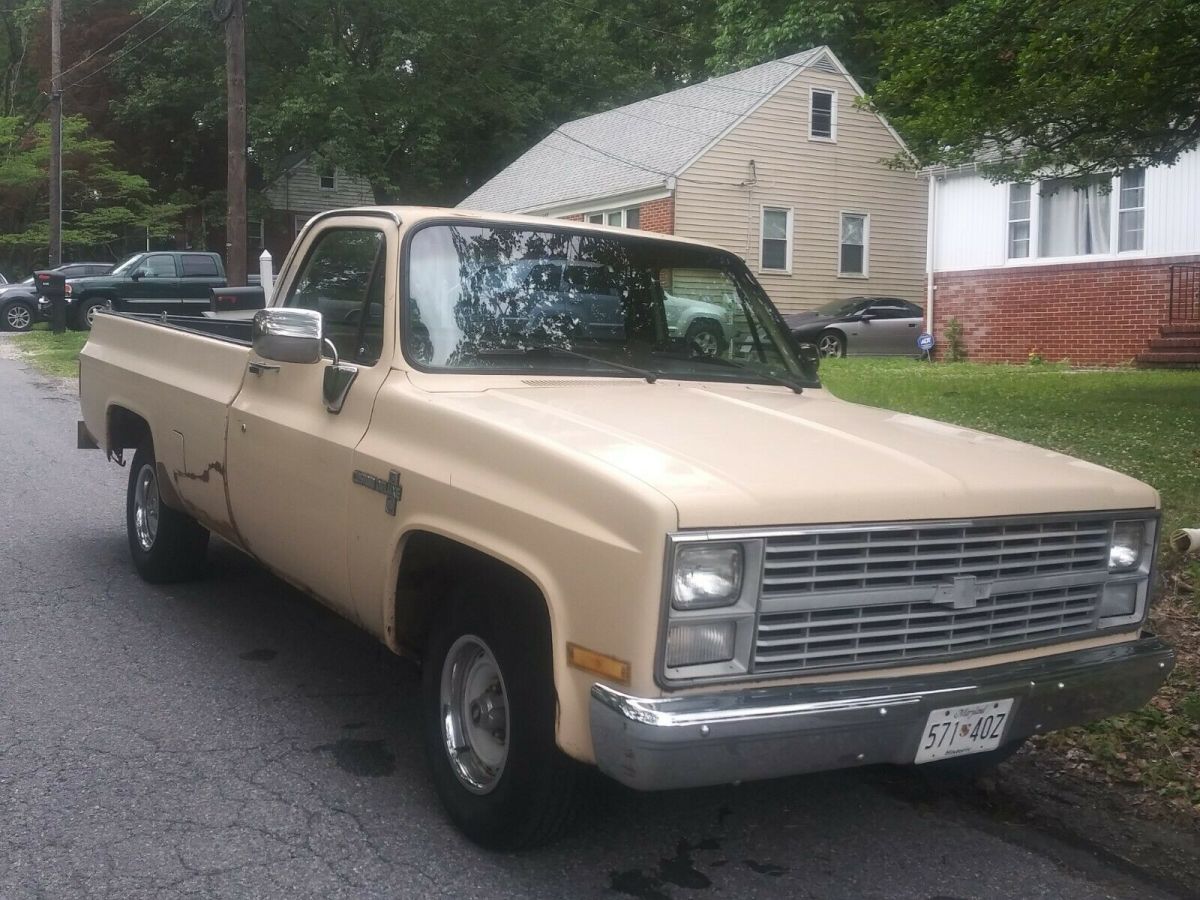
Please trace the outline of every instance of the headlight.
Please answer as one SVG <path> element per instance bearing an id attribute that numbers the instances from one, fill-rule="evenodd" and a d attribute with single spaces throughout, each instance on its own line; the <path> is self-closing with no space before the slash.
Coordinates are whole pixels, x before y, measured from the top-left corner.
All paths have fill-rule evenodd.
<path id="1" fill-rule="evenodd" d="M 679 610 L 710 609 L 732 605 L 737 602 L 741 592 L 744 563 L 742 547 L 738 544 L 683 544 L 677 550 L 673 578 L 672 605 Z"/>
<path id="2" fill-rule="evenodd" d="M 1128 520 L 1114 522 L 1109 552 L 1109 572 L 1123 572 L 1135 569 L 1140 563 L 1145 534 L 1145 522 L 1140 520 Z"/>

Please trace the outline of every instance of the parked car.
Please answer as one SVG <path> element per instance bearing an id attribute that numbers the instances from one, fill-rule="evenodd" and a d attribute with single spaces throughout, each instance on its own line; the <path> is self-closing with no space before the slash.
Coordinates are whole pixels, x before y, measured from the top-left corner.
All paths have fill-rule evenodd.
<path id="1" fill-rule="evenodd" d="M 816 345 L 821 357 L 842 357 L 850 355 L 917 355 L 916 339 L 920 333 L 924 315 L 922 308 L 903 299 L 891 297 L 864 297 L 860 296 L 831 302 L 815 310 L 783 316 L 796 339 Z"/>
<path id="2" fill-rule="evenodd" d="M 451 210 L 388 207 L 319 213 L 303 230 L 269 301 L 249 323 L 202 318 L 186 330 L 154 317 L 102 312 L 80 356 L 81 446 L 98 447 L 129 469 L 124 511 L 132 566 L 150 583 L 201 576 L 211 530 L 399 652 L 423 661 L 419 721 L 434 786 L 452 820 L 474 841 L 513 850 L 552 839 L 570 819 L 584 764 L 638 790 L 689 788 L 861 765 L 900 764 L 955 771 L 993 766 L 1031 736 L 1141 707 L 1171 673 L 1173 650 L 1145 630 L 1160 516 L 1158 492 L 1133 478 L 1007 439 L 848 402 L 827 393 L 744 262 L 717 246 L 548 220 Z M 727 284 L 749 338 L 745 355 L 696 355 L 667 332 L 663 288 L 675 275 Z M 559 309 L 619 295 L 622 329 L 606 314 L 572 316 L 604 327 L 531 330 L 540 304 Z M 574 298 L 524 287 L 539 265 L 587 288 Z"/>
<path id="3" fill-rule="evenodd" d="M 8 331 L 28 331 L 40 315 L 40 304 L 34 279 L 32 275 L 22 281 L 0 286 L 0 329 Z M 68 263 L 57 267 L 53 271 L 63 274 L 68 278 L 103 274 L 113 269 L 113 263 L 91 262 Z"/>
<path id="4" fill-rule="evenodd" d="M 689 297 L 667 291 L 664 295 L 664 305 L 669 329 L 672 336 L 681 338 L 688 347 L 703 355 L 716 357 L 725 354 L 734 338 L 734 306 L 737 298 Z"/>
<path id="5" fill-rule="evenodd" d="M 212 287 L 224 287 L 227 283 L 222 259 L 218 253 L 187 251 L 155 251 L 134 254 L 106 274 L 71 278 L 66 285 L 68 324 L 79 330 L 90 330 L 97 309 L 108 308 L 126 312 L 200 316 L 210 308 Z M 50 303 L 44 301 L 39 307 L 41 317 L 50 318 Z M 251 276 L 251 283 L 257 282 L 257 276 Z"/>

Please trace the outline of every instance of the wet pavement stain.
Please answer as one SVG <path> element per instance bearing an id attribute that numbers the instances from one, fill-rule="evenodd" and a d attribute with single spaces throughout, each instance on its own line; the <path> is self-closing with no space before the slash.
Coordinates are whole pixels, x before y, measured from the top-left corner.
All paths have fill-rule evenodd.
<path id="1" fill-rule="evenodd" d="M 321 745 L 314 748 L 313 752 L 330 752 L 339 768 L 350 774 L 361 777 L 385 777 L 393 774 L 396 767 L 395 755 L 386 747 L 384 740 L 359 740 L 342 738 L 331 744 Z"/>
<path id="2" fill-rule="evenodd" d="M 257 648 L 240 654 L 240 658 L 244 660 L 258 662 L 267 662 L 272 660 L 278 655 L 276 650 L 268 648 Z"/>
<path id="3" fill-rule="evenodd" d="M 697 868 L 692 857 L 693 852 L 699 850 L 720 850 L 720 845 L 715 838 L 705 838 L 693 845 L 686 840 L 678 841 L 675 856 L 661 859 L 656 871 L 648 872 L 638 869 L 610 873 L 610 889 L 643 900 L 669 900 L 670 896 L 662 890 L 669 885 L 695 890 L 703 890 L 712 887 L 712 880 Z M 726 860 L 721 860 L 715 865 L 723 865 Z"/>
<path id="4" fill-rule="evenodd" d="M 787 868 L 771 863 L 762 863 L 749 859 L 744 859 L 743 864 L 754 872 L 774 877 L 780 877 L 787 872 Z"/>
<path id="5" fill-rule="evenodd" d="M 610 872 L 610 890 L 643 900 L 670 900 L 670 896 L 660 890 L 663 884 L 659 879 L 647 875 L 640 870 L 631 870 L 624 872 Z"/>

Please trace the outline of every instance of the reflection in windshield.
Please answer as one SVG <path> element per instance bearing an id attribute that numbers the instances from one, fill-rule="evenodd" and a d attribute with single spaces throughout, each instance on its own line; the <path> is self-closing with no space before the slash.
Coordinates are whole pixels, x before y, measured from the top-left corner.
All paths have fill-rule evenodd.
<path id="1" fill-rule="evenodd" d="M 136 254 L 129 257 L 123 261 L 111 271 L 111 274 L 115 275 L 124 273 L 132 267 L 135 262 L 141 258 L 143 254 Z"/>
<path id="2" fill-rule="evenodd" d="M 567 372 L 613 376 L 618 365 L 669 378 L 815 384 L 815 373 L 797 356 L 772 307 L 735 255 L 635 236 L 610 236 L 559 230 L 530 231 L 512 227 L 473 225 L 430 225 L 419 230 L 411 239 L 406 270 L 405 351 L 410 360 L 438 369 Z"/>

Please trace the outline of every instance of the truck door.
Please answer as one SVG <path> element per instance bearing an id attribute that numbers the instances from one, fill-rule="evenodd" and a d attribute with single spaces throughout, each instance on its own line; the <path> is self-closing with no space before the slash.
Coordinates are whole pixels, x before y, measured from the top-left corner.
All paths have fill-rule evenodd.
<path id="1" fill-rule="evenodd" d="M 353 484 L 353 452 L 366 431 L 375 397 L 388 372 L 395 332 L 384 315 L 385 299 L 397 296 L 398 272 L 396 241 L 389 242 L 377 219 L 348 217 L 325 223 L 310 235 L 294 273 L 282 273 L 285 292 L 275 305 L 319 310 L 323 314 L 325 335 L 335 344 L 341 362 L 357 365 L 359 371 L 339 414 L 327 412 L 321 387 L 328 360 L 312 364 L 266 362 L 252 354 L 243 386 L 230 411 L 227 458 L 230 504 L 236 526 L 250 553 L 353 618 L 348 563 L 348 503 Z"/>
<path id="2" fill-rule="evenodd" d="M 121 286 L 118 307 L 132 313 L 179 314 L 181 310 L 179 291 L 180 280 L 175 255 L 168 253 L 151 253 L 137 263 L 127 283 Z"/>
<path id="3" fill-rule="evenodd" d="M 219 268 L 215 257 L 206 253 L 181 253 L 180 258 L 181 269 L 180 290 L 180 314 L 199 316 L 211 306 L 211 288 L 225 286 L 225 280 Z"/>

